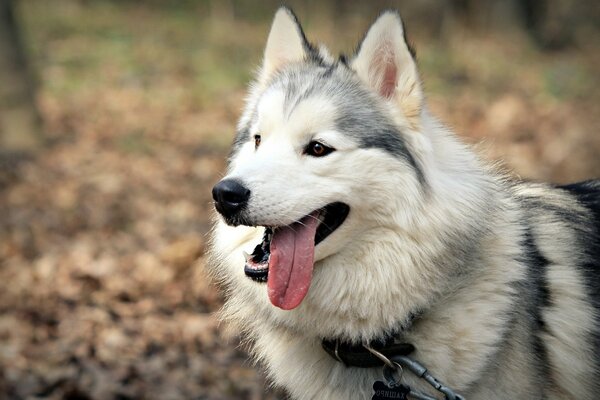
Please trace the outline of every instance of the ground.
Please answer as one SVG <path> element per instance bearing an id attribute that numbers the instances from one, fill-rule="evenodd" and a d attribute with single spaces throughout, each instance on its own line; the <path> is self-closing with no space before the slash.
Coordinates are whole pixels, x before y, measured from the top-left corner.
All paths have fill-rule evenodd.
<path id="1" fill-rule="evenodd" d="M 266 391 L 264 379 L 237 344 L 237 338 L 225 335 L 214 314 L 223 300 L 204 272 L 206 241 L 213 216 L 210 189 L 223 173 L 225 159 L 243 103 L 245 85 L 259 61 L 268 26 L 267 19 L 224 18 L 215 23 L 219 10 L 208 10 L 189 1 L 173 8 L 137 2 L 90 2 L 26 0 L 20 6 L 31 62 L 38 73 L 39 89 L 37 99 L 48 140 L 46 149 L 27 161 L 5 159 L 0 167 L 0 398 L 23 399 L 266 399 L 277 396 Z M 464 33 L 445 40 L 416 35 L 415 42 L 431 109 L 469 143 L 478 144 L 485 158 L 499 161 L 523 178 L 564 182 L 600 175 L 600 158 L 598 72 L 600 64 L 597 48 L 584 46 L 543 54 L 523 35 L 476 35 Z M 368 22 L 360 18 L 349 19 L 346 37 L 318 18 L 309 19 L 308 35 L 349 50 Z"/>

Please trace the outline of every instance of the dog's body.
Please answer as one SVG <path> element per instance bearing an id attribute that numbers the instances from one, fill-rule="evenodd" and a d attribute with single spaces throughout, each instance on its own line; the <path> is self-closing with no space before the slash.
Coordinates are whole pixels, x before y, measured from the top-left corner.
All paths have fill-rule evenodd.
<path id="1" fill-rule="evenodd" d="M 385 12 L 370 29 L 353 59 L 334 61 L 325 50 L 308 44 L 294 16 L 284 8 L 277 13 L 267 45 L 263 68 L 249 98 L 232 153 L 226 187 L 214 188 L 217 207 L 231 226 L 217 221 L 213 239 L 211 268 L 214 276 L 226 286 L 227 300 L 223 315 L 248 335 L 255 357 L 265 364 L 274 383 L 285 388 L 294 399 L 369 399 L 374 381 L 381 380 L 381 368 L 349 368 L 331 357 L 322 348 L 322 339 L 333 339 L 355 344 L 368 343 L 394 331 L 395 338 L 416 346 L 411 356 L 427 366 L 433 375 L 469 399 L 596 399 L 600 390 L 600 181 L 564 187 L 513 182 L 487 166 L 430 115 L 425 104 L 414 60 L 404 39 L 401 21 L 395 13 Z M 406 372 L 402 382 L 433 395 L 432 389 Z M 266 279 L 264 265 L 268 264 L 268 284 L 254 281 Z M 266 227 L 270 227 L 259 250 Z M 322 232 L 328 223 L 332 231 Z"/>

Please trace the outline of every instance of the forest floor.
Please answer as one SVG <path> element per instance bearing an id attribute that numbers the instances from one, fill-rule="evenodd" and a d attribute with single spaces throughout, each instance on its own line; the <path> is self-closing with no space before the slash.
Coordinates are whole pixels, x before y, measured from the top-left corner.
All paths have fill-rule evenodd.
<path id="1" fill-rule="evenodd" d="M 277 395 L 266 391 L 264 378 L 238 346 L 237 338 L 224 334 L 214 314 L 223 300 L 204 272 L 206 241 L 213 213 L 209 190 L 224 172 L 224 162 L 243 103 L 245 85 L 259 62 L 269 22 L 226 20 L 216 24 L 195 7 L 165 8 L 134 2 L 84 2 L 28 0 L 21 5 L 28 49 L 39 80 L 38 103 L 49 144 L 35 159 L 0 164 L 0 399 L 271 399 Z M 543 54 L 523 37 L 461 36 L 441 44 L 430 38 L 414 38 L 432 111 L 469 142 L 478 144 L 487 159 L 503 159 L 506 166 L 523 178 L 562 182 L 600 175 L 600 155 L 598 73 L 600 65 L 597 49 L 573 49 Z M 307 29 L 310 37 L 321 37 L 327 43 L 334 43 L 335 29 L 315 22 Z M 346 46 L 361 37 L 358 30 L 342 40 Z M 368 21 L 350 21 L 363 31 Z"/>

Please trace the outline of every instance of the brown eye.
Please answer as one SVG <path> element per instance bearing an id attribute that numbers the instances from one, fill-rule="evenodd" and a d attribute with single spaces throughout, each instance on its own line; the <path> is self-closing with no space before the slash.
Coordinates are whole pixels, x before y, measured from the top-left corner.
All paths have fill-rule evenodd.
<path id="1" fill-rule="evenodd" d="M 256 150 L 259 146 L 261 142 L 261 135 L 257 135 L 259 134 L 255 135 L 254 134 L 255 148 Z"/>
<path id="2" fill-rule="evenodd" d="M 305 154 L 315 157 L 322 157 L 327 155 L 335 150 L 336 149 L 334 149 L 316 141 L 311 141 L 307 146 L 305 149 Z"/>

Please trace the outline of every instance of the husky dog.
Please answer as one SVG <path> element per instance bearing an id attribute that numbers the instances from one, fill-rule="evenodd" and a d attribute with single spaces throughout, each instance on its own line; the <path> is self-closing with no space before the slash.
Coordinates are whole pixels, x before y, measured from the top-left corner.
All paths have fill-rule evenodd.
<path id="1" fill-rule="evenodd" d="M 227 298 L 222 315 L 249 339 L 254 357 L 265 365 L 274 384 L 284 388 L 293 399 L 370 399 L 375 381 L 382 380 L 382 363 L 401 353 L 424 365 L 432 375 L 467 399 L 598 399 L 600 388 L 600 180 L 564 186 L 513 181 L 481 161 L 473 151 L 439 123 L 427 108 L 413 53 L 406 41 L 400 15 L 387 10 L 372 24 L 353 56 L 334 59 L 325 48 L 309 44 L 295 15 L 283 7 L 275 15 L 257 80 L 252 86 L 231 152 L 227 175 L 212 189 L 216 208 L 220 215 L 213 232 L 210 267 L 212 275 L 223 284 Z M 433 397 L 442 398 L 430 385 L 404 369 L 402 384 Z"/>

